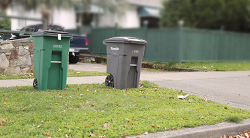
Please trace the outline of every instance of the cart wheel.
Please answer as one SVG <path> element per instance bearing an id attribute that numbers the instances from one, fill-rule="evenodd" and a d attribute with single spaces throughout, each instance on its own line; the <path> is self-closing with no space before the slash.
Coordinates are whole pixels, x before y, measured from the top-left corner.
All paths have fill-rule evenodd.
<path id="1" fill-rule="evenodd" d="M 36 77 L 33 81 L 33 87 L 34 89 L 38 89 L 38 84 L 37 79 Z"/>
<path id="2" fill-rule="evenodd" d="M 105 85 L 107 86 L 114 87 L 114 78 L 111 74 L 107 76 L 105 80 Z"/>

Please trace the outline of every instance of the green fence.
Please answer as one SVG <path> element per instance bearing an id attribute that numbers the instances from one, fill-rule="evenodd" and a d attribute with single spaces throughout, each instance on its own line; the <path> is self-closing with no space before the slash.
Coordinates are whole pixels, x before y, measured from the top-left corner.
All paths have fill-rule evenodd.
<path id="1" fill-rule="evenodd" d="M 250 61 L 250 35 L 248 34 L 220 31 L 203 30 L 197 29 L 183 28 L 180 26 L 176 28 L 152 29 L 143 28 L 129 29 L 120 29 L 116 27 L 110 28 L 98 28 L 92 29 L 91 33 L 89 36 L 89 43 L 90 53 L 93 55 L 99 55 L 106 56 L 106 47 L 103 43 L 103 40 L 111 37 L 118 36 L 129 36 L 144 39 L 148 42 L 146 46 L 143 61 L 156 61 L 167 62 L 171 61 L 178 62 L 189 62 L 193 61 L 202 62 L 209 62 L 232 61 Z"/>

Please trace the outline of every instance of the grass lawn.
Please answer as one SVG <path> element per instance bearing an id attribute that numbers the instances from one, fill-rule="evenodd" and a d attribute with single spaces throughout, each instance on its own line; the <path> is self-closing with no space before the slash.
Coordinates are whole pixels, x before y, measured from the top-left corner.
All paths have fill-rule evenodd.
<path id="1" fill-rule="evenodd" d="M 73 137 L 104 136 L 108 138 L 140 134 L 147 132 L 152 132 L 168 130 L 174 130 L 186 127 L 194 127 L 204 125 L 216 124 L 228 120 L 233 117 L 242 119 L 250 117 L 250 112 L 245 110 L 238 109 L 210 101 L 205 102 L 205 100 L 191 95 L 182 101 L 176 97 L 179 95 L 185 95 L 183 92 L 177 91 L 159 87 L 152 83 L 145 81 L 140 83 L 140 88 L 136 88 L 124 90 L 120 90 L 107 87 L 103 84 L 96 84 L 68 85 L 66 90 L 55 90 L 39 91 L 35 90 L 31 87 L 18 87 L 0 88 L 0 120 L 3 120 L 0 124 L 0 136 L 10 137 Z"/>
<path id="2" fill-rule="evenodd" d="M 143 70 L 150 71 L 148 68 L 157 70 L 170 71 L 183 71 L 183 69 L 193 69 L 197 70 L 214 71 L 245 71 L 250 70 L 250 62 L 195 62 L 177 63 L 173 62 L 165 63 L 165 64 L 158 61 L 154 62 L 148 62 L 144 63 L 143 67 L 141 67 L 145 69 Z"/>
<path id="3" fill-rule="evenodd" d="M 185 63 L 177 64 L 177 68 L 184 68 L 197 69 L 201 70 L 218 71 L 245 71 L 250 70 L 250 62 L 203 62 L 205 63 L 199 62 L 189 62 Z"/>
<path id="4" fill-rule="evenodd" d="M 68 72 L 67 76 L 70 77 L 75 77 L 90 76 L 105 76 L 109 74 L 102 72 L 84 71 L 78 71 L 71 69 L 69 69 Z M 13 74 L 8 74 L 0 73 L 0 80 L 9 79 L 27 79 L 34 78 L 33 74 L 21 74 L 17 75 Z"/>

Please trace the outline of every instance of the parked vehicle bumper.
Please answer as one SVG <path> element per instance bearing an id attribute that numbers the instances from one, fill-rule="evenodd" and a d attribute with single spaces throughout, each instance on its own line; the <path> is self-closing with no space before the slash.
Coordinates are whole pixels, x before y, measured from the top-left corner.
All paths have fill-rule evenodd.
<path id="1" fill-rule="evenodd" d="M 80 53 L 87 53 L 88 52 L 88 48 L 78 48 L 70 47 L 69 50 L 69 52 Z"/>

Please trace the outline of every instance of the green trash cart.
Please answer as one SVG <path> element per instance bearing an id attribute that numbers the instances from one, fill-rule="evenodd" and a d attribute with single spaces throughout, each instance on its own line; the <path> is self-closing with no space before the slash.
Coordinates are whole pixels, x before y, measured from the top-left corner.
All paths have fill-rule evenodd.
<path id="1" fill-rule="evenodd" d="M 30 36 L 33 41 L 34 58 L 33 65 L 33 74 L 35 78 L 33 82 L 33 88 L 40 90 L 44 90 L 51 89 L 49 90 L 58 89 L 64 89 L 66 86 L 67 79 L 68 61 L 68 55 L 70 44 L 70 39 L 73 36 L 66 32 L 53 31 L 49 31 L 45 30 L 47 31 L 39 32 L 37 34 Z"/>

